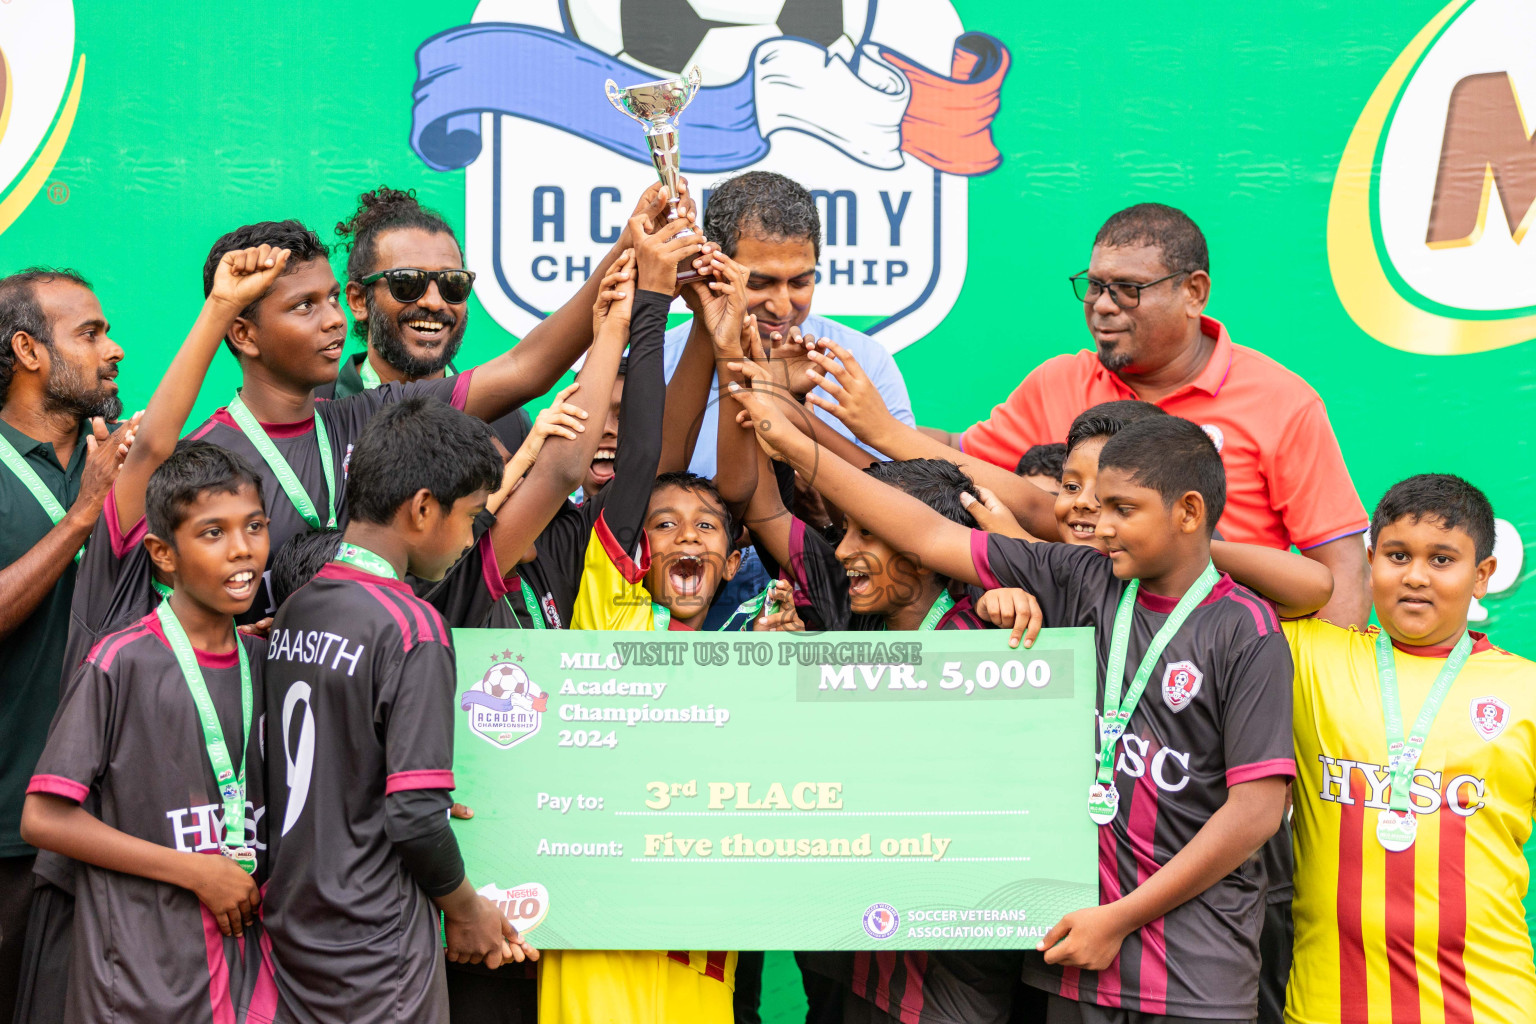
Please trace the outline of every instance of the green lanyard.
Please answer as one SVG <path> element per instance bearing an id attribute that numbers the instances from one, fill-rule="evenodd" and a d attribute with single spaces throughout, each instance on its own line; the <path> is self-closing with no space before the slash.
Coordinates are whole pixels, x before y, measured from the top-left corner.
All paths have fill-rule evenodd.
<path id="1" fill-rule="evenodd" d="M 1378 635 L 1376 646 L 1377 674 L 1381 695 L 1384 724 L 1389 746 L 1388 768 L 1390 779 L 1389 809 L 1379 812 L 1377 822 L 1377 839 L 1390 852 L 1401 852 L 1410 848 L 1415 841 L 1417 825 L 1410 803 L 1410 788 L 1413 775 L 1432 725 L 1452 685 L 1469 657 L 1473 644 L 1470 633 L 1464 632 L 1449 654 L 1421 708 L 1409 734 L 1404 739 L 1404 733 L 1393 646 L 1389 635 L 1384 631 Z"/>
<path id="2" fill-rule="evenodd" d="M 942 591 L 920 624 L 919 631 L 931 631 L 936 629 L 938 624 L 942 619 L 955 605 L 954 599 L 947 590 Z"/>
<path id="3" fill-rule="evenodd" d="M 167 599 L 173 594 L 173 589 L 171 586 L 152 578 L 151 583 L 153 589 L 163 599 Z"/>
<path id="4" fill-rule="evenodd" d="M 163 631 L 180 668 L 198 711 L 208 757 L 216 778 L 224 810 L 224 836 L 220 844 L 221 852 L 233 859 L 248 873 L 255 873 L 257 855 L 245 842 L 245 781 L 246 749 L 249 744 L 253 702 L 251 673 L 247 654 L 237 635 L 236 643 L 240 673 L 243 730 L 241 738 L 242 756 L 238 775 L 232 765 L 218 716 L 188 637 L 168 603 L 162 602 L 157 611 Z"/>
<path id="5" fill-rule="evenodd" d="M 1211 592 L 1221 575 L 1209 561 L 1203 572 L 1180 599 L 1166 621 L 1154 636 L 1135 673 L 1130 687 L 1121 698 L 1129 638 L 1140 580 L 1133 579 L 1123 594 L 1116 612 L 1106 673 L 1103 715 L 1100 728 L 1101 749 L 1096 779 L 1089 792 L 1089 816 L 1097 824 L 1103 826 L 1113 821 L 1118 811 L 1119 795 L 1113 781 L 1115 760 L 1118 743 L 1143 695 L 1151 675 L 1163 652 L 1192 612 Z"/>
<path id="6" fill-rule="evenodd" d="M 352 566 L 370 574 L 398 580 L 399 576 L 388 561 L 370 550 L 348 543 L 342 543 L 334 557 L 334 561 Z"/>
<path id="7" fill-rule="evenodd" d="M 231 416 L 256 449 L 303 520 L 313 529 L 320 529 L 322 524 L 309 495 L 289 465 L 260 424 L 237 395 L 227 406 Z M 336 508 L 336 493 L 332 452 L 326 428 L 317 410 L 314 414 L 314 424 L 329 505 L 326 528 L 334 529 L 337 525 Z"/>
<path id="8" fill-rule="evenodd" d="M 528 583 L 519 576 L 519 580 L 523 602 L 531 618 L 533 629 L 543 629 L 547 628 L 537 597 Z M 510 599 L 504 595 L 503 599 L 507 604 L 509 610 L 513 612 L 515 621 L 515 611 L 512 607 Z"/>
<path id="9" fill-rule="evenodd" d="M 365 352 L 359 371 L 360 380 L 366 389 L 374 389 L 380 387 L 382 382 L 375 368 L 371 365 L 371 361 Z M 445 378 L 454 376 L 456 372 L 451 365 L 445 368 Z"/>
<path id="10" fill-rule="evenodd" d="M 37 474 L 35 470 L 5 437 L 0 436 L 0 461 L 16 475 L 42 507 L 56 527 L 66 515 L 66 510 Z M 74 560 L 78 563 L 83 555 L 84 545 L 74 554 Z"/>
<path id="11" fill-rule="evenodd" d="M 942 591 L 918 627 L 918 631 L 932 631 L 936 629 L 939 623 L 948 612 L 954 608 L 956 602 L 946 589 Z M 882 622 L 879 628 L 883 630 L 889 628 Z"/>
<path id="12" fill-rule="evenodd" d="M 664 632 L 669 631 L 671 618 L 669 609 L 668 609 L 652 601 L 653 631 Z"/>

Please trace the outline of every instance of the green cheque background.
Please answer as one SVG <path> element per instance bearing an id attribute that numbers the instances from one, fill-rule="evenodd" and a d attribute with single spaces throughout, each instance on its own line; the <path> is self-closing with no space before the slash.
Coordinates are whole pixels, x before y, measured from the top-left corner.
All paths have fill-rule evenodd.
<path id="1" fill-rule="evenodd" d="M 1536 535 L 1536 485 L 1523 470 L 1533 454 L 1525 428 L 1536 411 L 1530 350 L 1524 345 L 1448 359 L 1407 354 L 1375 342 L 1349 320 L 1331 287 L 1324 223 L 1338 156 L 1362 107 L 1394 57 L 1443 4 L 1441 0 L 1232 6 L 1197 0 L 1174 18 L 1146 5 L 1116 0 L 1091 7 L 954 0 L 965 26 L 1001 37 L 1014 55 L 994 131 L 1004 164 L 971 184 L 969 274 L 945 324 L 898 355 L 921 423 L 960 428 L 978 419 L 1041 359 L 1084 346 L 1086 333 L 1064 277 L 1084 267 L 1093 231 L 1109 213 L 1134 201 L 1158 199 L 1187 209 L 1209 236 L 1215 285 L 1209 311 L 1228 325 L 1235 340 L 1270 354 L 1307 378 L 1325 399 L 1356 486 L 1369 507 L 1392 481 L 1412 472 L 1450 469 L 1471 477 L 1527 539 Z M 350 212 L 358 192 L 381 183 L 411 187 L 454 220 L 463 218 L 463 172 L 432 173 L 407 146 L 415 49 L 428 35 L 469 20 L 473 0 L 424 5 L 402 0 L 287 0 L 283 4 L 128 3 L 77 0 L 77 51 L 89 57 L 78 118 L 51 180 L 68 186 L 68 200 L 55 205 L 42 193 L 0 239 L 0 274 L 37 262 L 78 267 L 93 281 L 127 357 L 120 381 L 130 407 L 141 407 L 200 306 L 200 270 L 211 240 L 240 222 L 294 216 L 325 230 Z M 1536 605 L 1518 586 L 1486 602 L 1495 641 L 1529 657 Z M 491 355 L 512 341 L 476 307 L 465 347 L 466 364 Z M 193 422 L 228 400 L 239 374 L 226 353 L 214 365 Z M 790 1020 L 794 987 L 781 959 L 770 970 L 769 1018 Z"/>

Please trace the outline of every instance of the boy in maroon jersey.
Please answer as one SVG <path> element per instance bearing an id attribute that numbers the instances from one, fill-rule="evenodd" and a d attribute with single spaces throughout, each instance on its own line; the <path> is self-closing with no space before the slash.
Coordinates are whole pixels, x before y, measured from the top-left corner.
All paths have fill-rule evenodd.
<path id="1" fill-rule="evenodd" d="M 1101 747 L 1085 810 L 1099 827 L 1101 906 L 1066 915 L 1025 962 L 1024 980 L 1051 993 L 1050 1024 L 1194 1020 L 1248 1021 L 1256 1016 L 1265 877 L 1258 850 L 1280 825 L 1294 762 L 1289 732 L 1292 663 L 1270 605 L 1213 568 L 1209 537 L 1225 501 L 1225 477 L 1216 447 L 1198 426 L 1170 415 L 1126 426 L 1100 452 L 1097 490 L 1103 511 L 1095 528 L 1109 555 L 1085 546 L 1035 543 L 964 529 L 913 498 L 838 461 L 790 426 L 762 369 L 743 363 L 755 389 L 736 392 L 762 439 L 837 505 L 861 509 L 866 527 L 935 570 L 982 586 L 1023 586 L 1038 598 L 1048 626 L 1097 626 L 1101 687 Z"/>
<path id="2" fill-rule="evenodd" d="M 65 1020 L 153 1020 L 167 1024 L 206 1024 L 246 1020 L 247 1010 L 273 993 L 255 924 L 264 804 L 256 709 L 260 703 L 264 641 L 236 633 L 234 618 L 253 601 L 268 548 L 259 478 L 236 456 L 206 443 L 190 442 L 154 471 L 145 500 L 149 534 L 143 541 L 157 569 L 172 581 L 173 593 L 158 609 L 97 644 L 70 684 L 30 786 L 21 827 L 30 843 L 80 862 Z"/>
<path id="3" fill-rule="evenodd" d="M 376 416 L 355 447 L 348 490 L 351 518 L 335 560 L 283 604 L 273 624 L 267 662 L 266 741 L 270 757 L 271 815 L 267 830 L 272 870 L 263 912 L 272 944 L 279 1000 L 274 1020 L 285 1022 L 444 1020 L 448 1004 L 437 910 L 443 912 L 449 958 L 494 966 L 534 955 L 495 906 L 473 891 L 448 822 L 452 773 L 455 667 L 449 631 L 434 608 L 414 595 L 404 575 L 438 580 L 471 545 L 474 519 L 501 480 L 503 464 L 488 426 L 428 398 L 408 398 Z"/>

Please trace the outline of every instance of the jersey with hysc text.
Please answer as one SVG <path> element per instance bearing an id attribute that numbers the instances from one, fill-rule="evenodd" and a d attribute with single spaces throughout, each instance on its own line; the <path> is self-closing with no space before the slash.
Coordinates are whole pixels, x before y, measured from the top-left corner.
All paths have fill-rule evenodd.
<path id="1" fill-rule="evenodd" d="M 463 410 L 474 370 L 453 377 L 405 384 L 390 384 L 335 401 L 316 401 L 315 410 L 326 426 L 332 459 L 332 473 L 337 493 L 334 497 L 338 526 L 345 523 L 344 492 L 351 451 L 371 418 L 388 405 L 416 396 L 434 397 Z M 220 408 L 189 437 L 206 440 L 241 456 L 260 477 L 269 526 L 270 552 L 275 555 L 289 539 L 312 529 L 295 508 L 259 451 L 235 422 L 227 408 Z M 333 497 L 328 495 L 313 418 L 297 422 L 262 424 L 277 451 L 281 454 L 310 498 L 324 526 Z M 276 612 L 266 574 L 249 611 L 238 618 L 241 623 L 253 623 Z"/>
<path id="2" fill-rule="evenodd" d="M 1190 841 L 1227 801 L 1230 787 L 1264 778 L 1295 776 L 1296 768 L 1289 730 L 1293 662 L 1270 604 L 1224 575 L 1168 643 L 1120 740 L 1114 779 L 1120 795 L 1117 817 L 1099 830 L 1101 905 L 1113 902 L 1144 883 Z M 1024 981 L 1066 998 L 1155 1015 L 1242 1019 L 1255 1017 L 1266 882 L 1261 858 L 1256 854 L 1203 893 L 1128 935 L 1108 969 L 1095 972 L 1046 965 L 1038 953 L 1025 956 Z M 1037 596 L 1047 626 L 1093 626 L 1096 631 L 1099 712 L 1116 611 L 1128 583 L 1113 576 L 1111 559 L 1091 547 L 1026 542 L 978 531 L 972 533 L 972 560 L 985 587 L 1018 586 Z M 1178 602 L 1142 591 L 1137 596 L 1124 667 L 1128 678 Z M 1081 789 L 1085 816 L 1092 768 L 1086 763 L 1081 774 L 1059 783 Z"/>
<path id="3" fill-rule="evenodd" d="M 272 627 L 267 664 L 266 739 L 269 767 L 270 814 L 267 832 L 272 870 L 263 905 L 280 996 L 277 1021 L 309 1024 L 443 1019 L 447 1012 L 444 960 L 434 906 L 406 869 L 393 844 L 424 836 L 439 825 L 451 805 L 455 663 L 449 635 L 438 613 L 400 581 L 332 562 L 281 607 Z"/>
<path id="4" fill-rule="evenodd" d="M 1294 951 L 1285 1018 L 1294 1024 L 1393 1024 L 1407 1019 L 1425 1024 L 1529 1021 L 1536 1013 L 1536 972 L 1521 903 L 1530 881 L 1523 851 L 1536 809 L 1536 666 L 1474 634 L 1473 650 L 1446 695 L 1414 769 L 1409 800 L 1418 825 L 1413 846 L 1390 853 L 1376 840 L 1376 816 L 1389 807 L 1388 747 L 1376 663 L 1377 629 L 1362 633 L 1310 618 L 1284 624 L 1296 664 L 1294 734 L 1300 773 L 1293 789 L 1295 846 Z M 1451 648 L 1394 648 L 1403 723 L 1413 723 Z"/>
<path id="5" fill-rule="evenodd" d="M 71 681 L 28 790 L 74 800 L 104 823 L 131 836 L 175 850 L 217 856 L 222 838 L 223 803 L 207 750 L 197 707 L 155 614 L 99 641 Z M 160 1024 L 215 1024 L 266 1019 L 275 997 L 271 974 L 265 967 L 261 925 L 246 929 L 243 939 L 222 936 L 211 913 L 190 890 L 144 877 L 78 864 L 69 990 L 64 1020 L 152 1020 Z M 195 652 L 234 766 L 246 755 L 246 843 L 258 852 L 258 882 L 266 874 L 263 772 L 259 731 L 264 641 L 240 635 L 251 665 L 253 710 L 250 735 L 242 735 L 241 683 L 237 655 Z"/>

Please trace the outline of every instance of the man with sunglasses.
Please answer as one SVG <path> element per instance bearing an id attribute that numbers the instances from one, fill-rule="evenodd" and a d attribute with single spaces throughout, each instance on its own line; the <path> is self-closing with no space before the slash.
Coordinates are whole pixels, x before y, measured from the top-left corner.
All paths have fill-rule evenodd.
<path id="1" fill-rule="evenodd" d="M 1030 446 L 1062 440 L 1074 416 L 1102 401 L 1139 398 L 1202 425 L 1222 453 L 1230 496 L 1218 528 L 1225 539 L 1284 549 L 1293 546 L 1333 570 L 1334 596 L 1318 616 L 1340 624 L 1365 625 L 1370 611 L 1362 534 L 1368 521 L 1346 468 L 1322 400 L 1305 381 L 1266 356 L 1232 342 L 1223 324 L 1203 314 L 1212 287 L 1204 235 L 1188 216 L 1173 207 L 1150 203 L 1133 206 L 1112 216 L 1097 233 L 1088 269 L 1070 278 L 1095 348 L 1052 358 L 1037 367 L 989 417 L 958 435 L 927 431 L 968 453 L 1011 469 Z"/>
<path id="2" fill-rule="evenodd" d="M 383 187 L 361 194 L 355 214 L 336 225 L 336 233 L 349 244 L 345 300 L 353 319 L 353 334 L 364 342 L 365 350 L 342 360 L 335 384 L 316 389 L 317 397 L 344 398 L 389 382 L 444 378 L 458 373 L 453 361 L 463 342 L 475 274 L 463 267 L 462 248 L 453 229 L 442 216 L 418 203 L 414 191 Z M 507 451 L 516 451 L 532 428 L 528 414 L 519 408 L 490 424 Z"/>

